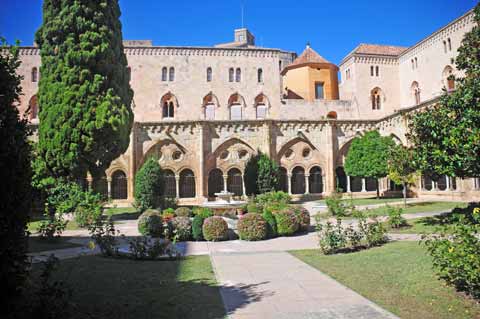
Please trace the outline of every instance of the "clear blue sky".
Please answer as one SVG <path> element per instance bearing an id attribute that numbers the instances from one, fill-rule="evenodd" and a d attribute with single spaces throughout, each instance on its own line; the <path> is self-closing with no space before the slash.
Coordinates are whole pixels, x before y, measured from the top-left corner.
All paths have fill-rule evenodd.
<path id="1" fill-rule="evenodd" d="M 410 46 L 475 6 L 478 1 L 468 0 L 405 0 L 401 1 L 379 0 L 362 1 L 358 0 L 315 1 L 311 0 L 245 0 L 245 24 L 256 36 L 257 45 L 294 51 L 300 53 L 308 40 L 314 49 L 332 62 L 337 63 L 359 43 L 368 43 Z M 173 1 L 157 0 L 120 0 L 122 14 L 123 34 L 125 39 L 152 39 L 155 45 L 173 45 L 202 46 L 231 41 L 233 36 L 233 30 L 241 26 L 241 0 L 177 0 Z M 0 0 L 0 35 L 5 36 L 10 43 L 19 38 L 24 45 L 32 45 L 34 33 L 41 23 L 41 0 Z"/>

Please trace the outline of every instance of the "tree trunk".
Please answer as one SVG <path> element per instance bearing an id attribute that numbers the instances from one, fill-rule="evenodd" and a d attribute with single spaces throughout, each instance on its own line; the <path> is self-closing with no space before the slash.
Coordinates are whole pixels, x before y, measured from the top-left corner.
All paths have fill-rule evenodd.
<path id="1" fill-rule="evenodd" d="M 376 180 L 376 189 L 377 199 L 381 198 L 380 197 L 379 186 L 379 182 L 377 178 Z"/>
<path id="2" fill-rule="evenodd" d="M 406 182 L 403 182 L 403 190 L 402 190 L 404 201 L 404 206 L 406 209 L 407 205 L 407 186 Z"/>

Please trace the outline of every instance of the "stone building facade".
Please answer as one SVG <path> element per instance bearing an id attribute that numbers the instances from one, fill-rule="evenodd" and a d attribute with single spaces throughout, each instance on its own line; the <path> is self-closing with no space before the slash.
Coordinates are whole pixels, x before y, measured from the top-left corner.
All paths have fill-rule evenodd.
<path id="1" fill-rule="evenodd" d="M 179 47 L 155 46 L 149 41 L 124 41 L 134 98 L 133 107 L 135 118 L 128 151 L 113 162 L 101 180 L 87 179 L 92 188 L 109 195 L 117 203 L 133 203 L 134 175 L 149 156 L 156 155 L 165 173 L 166 195 L 176 198 L 179 204 L 196 205 L 213 198 L 214 193 L 226 189 L 240 196 L 246 195 L 243 175 L 247 161 L 260 151 L 275 159 L 281 166 L 281 187 L 296 198 L 321 197 L 339 188 L 356 196 L 372 195 L 375 190 L 375 181 L 345 176 L 343 163 L 352 139 L 368 130 L 377 129 L 384 135 L 391 135 L 400 143 L 406 143 L 406 114 L 435 103 L 443 87 L 454 90 L 454 84 L 447 80 L 449 74 L 458 74 L 452 61 L 463 35 L 473 27 L 473 12 L 469 12 L 410 48 L 361 44 L 343 59 L 339 67 L 327 61 L 308 46 L 300 56 L 292 52 L 255 46 L 255 37 L 246 29 L 235 30 L 234 42 L 208 47 Z M 38 105 L 36 97 L 41 62 L 38 47 L 21 47 L 21 64 L 19 71 L 24 77 L 22 84 L 24 93 L 19 108 L 30 118 L 33 129 L 38 126 Z M 461 199 L 480 198 L 480 181 L 476 179 L 461 180 L 446 176 L 435 183 L 426 177 L 420 181 L 414 191 L 417 196 L 438 196 Z M 381 193 L 397 192 L 397 188 L 385 178 L 379 182 Z M 338 72 L 342 80 L 338 85 Z"/>

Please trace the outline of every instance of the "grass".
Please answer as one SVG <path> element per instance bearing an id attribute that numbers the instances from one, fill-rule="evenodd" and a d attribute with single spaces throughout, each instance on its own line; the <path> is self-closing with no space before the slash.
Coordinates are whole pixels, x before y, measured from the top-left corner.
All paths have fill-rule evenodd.
<path id="1" fill-rule="evenodd" d="M 36 220 L 38 221 L 33 221 L 28 223 L 28 231 L 33 234 L 33 233 L 37 233 L 38 228 L 41 222 L 41 220 Z M 81 229 L 75 221 L 76 220 L 72 220 L 67 223 L 66 230 L 77 230 Z"/>
<path id="2" fill-rule="evenodd" d="M 76 305 L 73 318 L 224 318 L 226 314 L 223 306 L 210 261 L 208 256 L 193 256 L 175 261 L 134 261 L 129 259 L 105 258 L 98 256 L 85 256 L 74 259 L 62 261 L 58 272 L 55 277 L 66 282 L 73 289 L 72 302 Z"/>
<path id="3" fill-rule="evenodd" d="M 407 204 L 406 208 L 402 206 L 403 214 L 419 213 L 428 212 L 438 212 L 449 211 L 456 207 L 466 207 L 467 205 L 466 203 L 456 202 L 451 202 L 441 201 L 439 202 L 427 202 L 413 203 Z M 382 216 L 388 215 L 388 207 L 381 207 L 373 209 L 365 210 L 366 215 L 371 216 L 373 215 Z"/>
<path id="4" fill-rule="evenodd" d="M 404 198 L 378 198 L 380 199 L 374 198 L 355 198 L 351 199 L 347 197 L 342 199 L 342 202 L 346 202 L 348 203 L 352 202 L 353 205 L 358 206 L 381 204 L 397 202 L 402 202 Z M 326 205 L 325 201 L 323 200 L 322 200 L 317 203 L 321 204 Z"/>
<path id="5" fill-rule="evenodd" d="M 40 252 L 45 251 L 62 249 L 69 248 L 81 247 L 81 245 L 73 243 L 68 242 L 68 238 L 62 237 L 55 238 L 50 240 L 37 237 L 29 237 L 28 244 L 28 252 L 32 253 L 33 252 Z"/>
<path id="6" fill-rule="evenodd" d="M 110 215 L 114 216 L 118 218 L 123 216 L 128 217 L 132 217 L 132 219 L 134 215 L 136 219 L 140 213 L 137 208 L 131 207 L 112 207 L 114 208 L 110 208 L 104 209 L 104 215 Z"/>
<path id="7" fill-rule="evenodd" d="M 402 318 L 421 319 L 457 319 L 480 318 L 480 304 L 459 294 L 451 287 L 445 285 L 443 281 L 437 279 L 432 268 L 432 261 L 422 246 L 415 242 L 394 242 L 384 246 L 354 253 L 326 256 L 321 254 L 319 250 L 311 250 L 293 251 L 292 254 L 308 264 L 320 270 L 374 302 Z"/>

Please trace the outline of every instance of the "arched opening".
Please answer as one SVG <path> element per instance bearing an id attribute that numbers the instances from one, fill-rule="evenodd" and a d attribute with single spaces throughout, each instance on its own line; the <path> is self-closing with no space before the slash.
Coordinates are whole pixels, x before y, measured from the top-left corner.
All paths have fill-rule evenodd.
<path id="1" fill-rule="evenodd" d="M 235 69 L 231 68 L 229 70 L 229 82 L 234 82 L 234 70 Z"/>
<path id="2" fill-rule="evenodd" d="M 174 198 L 177 196 L 176 187 L 176 182 L 175 175 L 173 171 L 166 169 L 168 170 L 164 170 L 163 179 L 164 177 L 164 196 L 168 198 Z"/>
<path id="3" fill-rule="evenodd" d="M 377 180 L 375 178 L 371 177 L 367 177 L 365 180 L 366 186 L 366 191 L 376 191 L 377 189 Z"/>
<path id="4" fill-rule="evenodd" d="M 320 167 L 316 166 L 310 169 L 309 182 L 309 193 L 315 194 L 319 194 L 323 192 L 323 185 L 322 170 Z"/>
<path id="5" fill-rule="evenodd" d="M 268 101 L 265 95 L 263 94 L 259 94 L 255 99 L 255 103 L 254 105 L 256 109 L 256 118 L 259 119 L 264 119 L 267 117 L 268 107 Z"/>
<path id="6" fill-rule="evenodd" d="M 170 67 L 169 72 L 169 81 L 174 81 L 175 79 L 175 71 L 174 67 Z"/>
<path id="7" fill-rule="evenodd" d="M 347 192 L 347 177 L 343 167 L 341 166 L 336 168 L 336 185 L 337 191 L 342 192 Z"/>
<path id="8" fill-rule="evenodd" d="M 230 120 L 242 120 L 243 118 L 243 99 L 238 93 L 234 93 L 236 94 L 231 95 L 228 102 L 229 107 L 230 111 Z"/>
<path id="9" fill-rule="evenodd" d="M 203 99 L 203 104 L 205 119 L 210 120 L 214 120 L 215 118 L 215 110 L 218 105 L 218 103 L 216 98 L 210 91 L 210 93 L 206 95 Z"/>
<path id="10" fill-rule="evenodd" d="M 451 91 L 455 89 L 455 79 L 453 73 L 453 68 L 450 66 L 446 66 L 443 71 L 442 76 L 444 82 L 445 88 L 446 86 L 447 91 Z"/>
<path id="11" fill-rule="evenodd" d="M 328 112 L 327 117 L 327 119 L 337 119 L 338 117 L 337 112 L 333 111 L 329 111 L 331 112 Z"/>
<path id="12" fill-rule="evenodd" d="M 208 67 L 206 73 L 206 78 L 207 82 L 211 82 L 212 80 L 212 68 L 210 67 Z"/>
<path id="13" fill-rule="evenodd" d="M 382 99 L 382 91 L 379 87 L 375 88 L 371 91 L 371 96 L 372 110 L 379 110 L 381 109 Z"/>
<path id="14" fill-rule="evenodd" d="M 193 171 L 189 169 L 185 169 L 180 173 L 179 186 L 179 194 L 180 198 L 193 198 L 196 196 L 195 181 L 195 177 Z"/>
<path id="15" fill-rule="evenodd" d="M 237 82 L 241 82 L 241 69 L 239 68 L 237 68 L 235 74 L 235 81 Z"/>
<path id="16" fill-rule="evenodd" d="M 232 193 L 236 196 L 242 196 L 243 194 L 243 181 L 242 174 L 240 170 L 236 168 L 233 168 L 228 171 L 227 176 L 228 174 L 227 181 L 227 191 L 231 192 Z"/>
<path id="17" fill-rule="evenodd" d="M 295 167 L 292 172 L 291 180 L 292 194 L 303 194 L 306 192 L 305 177 L 305 172 L 303 168 L 301 167 Z"/>
<path id="18" fill-rule="evenodd" d="M 429 191 L 433 190 L 433 181 L 431 177 L 427 175 L 423 175 L 422 178 L 422 183 L 423 189 Z"/>
<path id="19" fill-rule="evenodd" d="M 112 175 L 111 194 L 112 199 L 118 200 L 127 199 L 127 178 L 124 172 L 120 170 L 116 170 Z"/>
<path id="20" fill-rule="evenodd" d="M 102 197 L 107 198 L 108 198 L 108 184 L 107 179 L 105 174 L 102 174 L 102 176 L 99 176 L 92 180 L 92 188 L 94 192 L 100 194 Z"/>
<path id="21" fill-rule="evenodd" d="M 390 179 L 389 186 L 389 190 L 392 191 L 402 191 L 403 189 L 403 185 L 400 185 L 395 183 L 391 180 Z"/>
<path id="22" fill-rule="evenodd" d="M 167 81 L 167 67 L 163 67 L 162 69 L 161 78 L 162 81 Z"/>
<path id="23" fill-rule="evenodd" d="M 217 193 L 218 193 L 224 190 L 224 183 L 223 174 L 221 170 L 217 168 L 210 171 L 208 178 L 208 196 L 210 197 L 214 197 L 216 192 Z"/>
<path id="24" fill-rule="evenodd" d="M 262 68 L 259 68 L 257 71 L 257 79 L 258 83 L 263 83 L 263 72 Z"/>
<path id="25" fill-rule="evenodd" d="M 177 108 L 175 96 L 171 93 L 169 92 L 163 96 L 161 100 L 162 110 L 162 117 L 165 118 L 174 118 L 175 112 L 176 106 Z"/>
<path id="26" fill-rule="evenodd" d="M 284 192 L 288 192 L 288 180 L 287 169 L 283 167 L 280 167 L 279 170 L 279 190 Z"/>
<path id="27" fill-rule="evenodd" d="M 38 80 L 38 69 L 35 67 L 33 67 L 31 73 L 31 82 L 37 82 Z"/>
<path id="28" fill-rule="evenodd" d="M 411 86 L 411 90 L 413 97 L 415 105 L 417 105 L 421 103 L 420 88 L 418 82 L 414 81 Z"/>
<path id="29" fill-rule="evenodd" d="M 437 186 L 438 190 L 445 191 L 447 188 L 447 176 L 443 175 L 441 176 L 440 176 L 437 182 Z"/>
<path id="30" fill-rule="evenodd" d="M 350 184 L 351 192 L 361 192 L 362 190 L 362 186 L 363 182 L 362 181 L 362 177 L 360 177 L 350 176 Z"/>
<path id="31" fill-rule="evenodd" d="M 32 96 L 29 102 L 28 112 L 29 118 L 30 120 L 37 119 L 38 117 L 38 113 L 39 109 L 38 104 L 38 100 L 37 95 L 33 95 L 35 96 Z"/>

